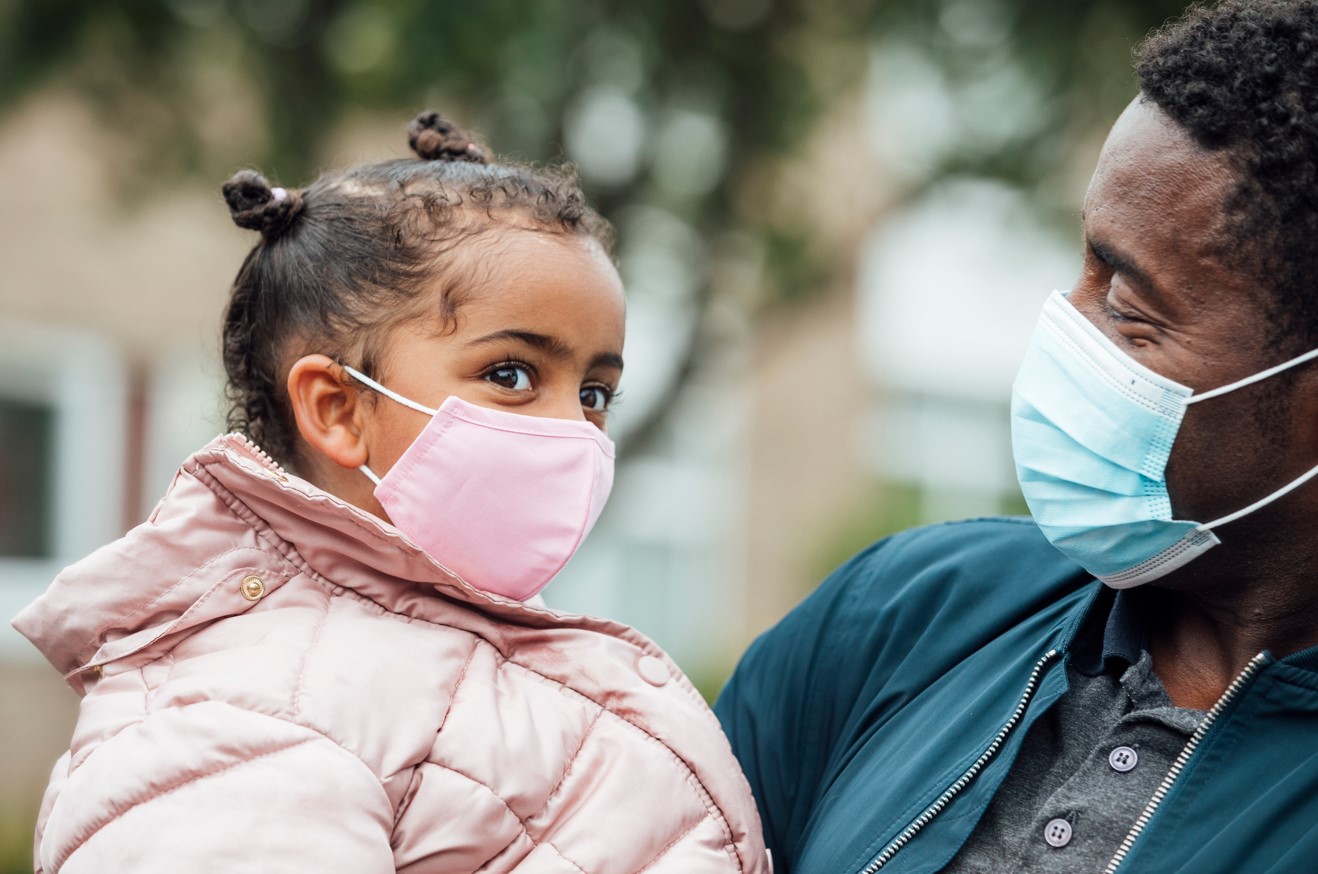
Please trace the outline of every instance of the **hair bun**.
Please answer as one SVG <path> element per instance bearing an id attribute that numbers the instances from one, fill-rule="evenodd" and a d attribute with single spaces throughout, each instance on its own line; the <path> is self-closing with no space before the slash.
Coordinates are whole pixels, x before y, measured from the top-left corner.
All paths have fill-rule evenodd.
<path id="1" fill-rule="evenodd" d="M 243 228 L 259 231 L 264 239 L 273 241 L 286 232 L 301 211 L 303 203 L 301 194 L 295 190 L 272 187 L 263 175 L 251 170 L 244 170 L 238 172 L 223 185 L 222 190 L 235 224 Z"/>
<path id="2" fill-rule="evenodd" d="M 460 161 L 489 164 L 489 156 L 465 131 L 437 112 L 426 111 L 419 114 L 408 127 L 408 141 L 410 146 L 422 160 Z"/>

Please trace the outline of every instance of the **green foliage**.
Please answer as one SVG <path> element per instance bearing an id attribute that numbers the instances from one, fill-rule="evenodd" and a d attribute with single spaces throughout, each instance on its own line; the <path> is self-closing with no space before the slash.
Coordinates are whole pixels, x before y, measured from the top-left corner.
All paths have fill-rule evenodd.
<path id="1" fill-rule="evenodd" d="M 588 146 L 609 140 L 631 124 L 631 153 L 607 173 L 578 153 L 587 195 L 603 214 L 619 220 L 635 206 L 660 208 L 707 240 L 734 225 L 753 235 L 777 234 L 774 216 L 739 214 L 734 194 L 753 166 L 791 151 L 825 99 L 811 78 L 810 58 L 796 49 L 801 34 L 811 29 L 806 0 L 773 3 L 769 0 L 589 0 L 573 3 L 515 0 L 463 3 L 410 0 L 131 0 L 88 4 L 56 0 L 12 0 L 0 6 L 0 110 L 52 80 L 84 93 L 102 128 L 86 135 L 107 141 L 106 156 L 127 152 L 133 159 L 116 175 L 135 198 L 185 175 L 219 183 L 239 166 L 253 166 L 285 185 L 304 184 L 324 161 L 330 136 L 350 113 L 397 118 L 400 133 L 414 112 L 432 106 L 485 135 L 495 151 L 535 162 L 560 158 L 575 135 Z M 712 267 L 698 251 L 688 257 L 700 278 L 684 303 L 703 315 L 710 297 Z M 662 416 L 702 348 L 693 342 L 652 418 Z M 636 427 L 639 435 L 653 433 L 655 421 Z M 789 282 L 805 275 L 789 269 L 781 274 Z M 765 296 L 783 296 L 781 282 Z M 595 112 L 594 128 L 581 121 Z"/>
<path id="2" fill-rule="evenodd" d="M 610 216 L 631 203 L 662 200 L 703 233 L 732 224 L 762 230 L 779 243 L 798 234 L 782 217 L 740 214 L 731 195 L 763 161 L 794 152 L 827 100 L 863 81 L 868 47 L 906 43 L 927 55 L 956 99 L 971 104 L 984 98 L 973 86 L 1009 68 L 1033 94 L 1033 112 L 1004 137 L 977 136 L 972 123 L 929 169 L 929 179 L 952 173 L 990 174 L 1031 188 L 1060 170 L 1067 158 L 1066 144 L 1107 121 L 1133 91 L 1128 50 L 1147 29 L 1180 12 L 1181 0 L 1096 0 L 1063 4 L 1046 0 L 830 0 L 600 0 L 573 3 L 503 0 L 467 4 L 400 0 L 128 0 L 98 4 L 65 0 L 12 0 L 0 6 L 0 106 L 9 105 L 52 77 L 72 82 L 91 98 L 107 129 L 127 133 L 140 148 L 138 168 L 158 181 L 162 173 L 190 173 L 220 179 L 237 164 L 257 165 L 291 185 L 305 180 L 323 159 L 326 135 L 347 112 L 397 113 L 400 120 L 431 102 L 487 134 L 496 149 L 534 160 L 553 158 L 563 149 L 566 119 L 602 87 L 619 92 L 640 110 L 647 140 L 639 168 L 620 180 L 594 182 L 591 195 Z M 682 204 L 666 198 L 650 172 L 664 119 L 685 107 L 718 119 L 729 157 L 715 186 Z M 768 297 L 799 297 L 824 284 L 815 271 L 792 268 Z"/>
<path id="3" fill-rule="evenodd" d="M 936 70 L 951 101 L 954 128 L 948 135 L 952 147 L 934 157 L 916 185 L 933 184 L 950 175 L 972 175 L 996 178 L 1034 193 L 1045 209 L 1061 207 L 1074 211 L 1073 194 L 1063 183 L 1066 176 L 1075 173 L 1077 144 L 1100 137 L 1137 90 L 1131 53 L 1146 33 L 1179 15 L 1188 4 L 1183 0 L 1089 0 L 1060 3 L 1049 0 L 891 0 L 874 6 L 868 21 L 881 46 L 904 44 L 918 48 Z"/>
<path id="4" fill-rule="evenodd" d="M 13 0 L 0 14 L 0 100 L 9 103 L 52 76 L 64 76 L 94 98 L 108 128 L 126 129 L 148 148 L 151 168 L 211 172 L 238 159 L 268 168 L 290 182 L 302 181 L 323 157 L 324 136 L 349 110 L 398 111 L 401 120 L 437 97 L 471 112 L 460 121 L 488 133 L 498 151 L 518 151 L 534 161 L 554 157 L 562 142 L 564 117 L 584 93 L 606 85 L 630 96 L 652 123 L 664 111 L 692 102 L 726 120 L 733 153 L 754 156 L 791 145 L 794 125 L 809 117 L 819 101 L 808 86 L 804 61 L 779 48 L 800 24 L 790 8 L 731 31 L 710 23 L 701 4 L 610 0 L 565 4 L 520 0 L 490 0 L 475 4 L 425 3 L 414 0 L 140 0 L 94 4 L 36 0 Z M 216 82 L 237 88 L 259 112 L 224 155 L 207 154 L 205 114 L 214 106 Z M 646 184 L 644 172 L 605 188 L 597 195 L 615 203 L 634 199 Z M 264 130 L 270 138 L 262 151 L 250 147 Z M 709 199 L 712 209 L 722 202 L 720 186 Z"/>
<path id="5" fill-rule="evenodd" d="M 801 595 L 805 595 L 850 558 L 875 541 L 900 531 L 915 527 L 925 521 L 920 514 L 920 492 L 918 486 L 904 483 L 889 482 L 876 486 L 854 506 L 848 507 L 838 517 L 835 524 L 828 527 L 829 536 L 821 542 L 810 565 L 813 571 L 802 582 Z"/>
<path id="6" fill-rule="evenodd" d="M 715 664 L 708 663 L 690 666 L 685 666 L 688 677 L 707 703 L 712 706 L 735 667 L 735 662 Z"/>
<path id="7" fill-rule="evenodd" d="M 0 874 L 29 874 L 32 870 L 32 839 L 34 831 L 35 811 L 25 811 L 21 814 L 17 814 L 12 811 L 0 809 Z"/>
<path id="8" fill-rule="evenodd" d="M 801 582 L 803 596 L 850 558 L 877 540 L 914 527 L 946 520 L 929 516 L 923 510 L 924 496 L 919 485 L 897 481 L 888 481 L 876 486 L 854 506 L 847 507 L 827 529 L 829 534 L 816 551 L 811 566 L 814 572 Z M 999 496 L 993 504 L 982 510 L 990 515 L 1029 516 L 1028 507 L 1018 489 L 1013 488 L 1010 493 Z"/>
<path id="9" fill-rule="evenodd" d="M 717 241 L 734 232 L 768 257 L 754 302 L 789 305 L 827 290 L 852 267 L 851 240 L 830 238 L 809 219 L 848 177 L 846 166 L 822 166 L 807 150 L 821 109 L 872 84 L 879 93 L 925 81 L 927 96 L 890 136 L 914 144 L 915 170 L 890 170 L 897 201 L 911 199 L 949 175 L 993 176 L 1035 193 L 1042 208 L 1073 214 L 1076 143 L 1093 141 L 1135 92 L 1129 51 L 1144 33 L 1182 10 L 1183 0 L 633 0 L 431 2 L 412 0 L 0 0 L 0 111 L 51 80 L 72 85 L 86 95 L 102 126 L 86 136 L 128 144 L 136 162 L 117 177 L 143 191 L 185 174 L 218 183 L 239 166 L 255 166 L 284 184 L 299 185 L 324 161 L 330 133 L 352 112 L 398 118 L 399 129 L 416 110 L 432 105 L 485 134 L 496 151 L 536 162 L 568 155 L 582 164 L 586 193 L 605 215 L 619 220 L 635 207 L 657 207 L 690 226 L 699 239 Z M 574 129 L 587 142 L 609 139 L 631 123 L 634 153 L 605 173 L 571 149 Z M 740 195 L 773 182 L 772 166 L 791 159 L 791 173 L 822 180 L 798 186 L 814 204 Z M 705 317 L 717 269 L 704 252 L 687 258 L 701 278 L 685 303 Z M 706 350 L 697 339 L 677 367 L 669 395 L 654 406 L 660 417 Z M 582 118 L 602 106 L 623 116 L 600 116 L 598 135 L 580 134 Z"/>

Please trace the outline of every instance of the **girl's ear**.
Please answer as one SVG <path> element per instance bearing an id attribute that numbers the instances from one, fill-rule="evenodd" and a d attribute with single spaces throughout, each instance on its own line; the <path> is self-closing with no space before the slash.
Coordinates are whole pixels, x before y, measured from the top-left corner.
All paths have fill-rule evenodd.
<path id="1" fill-rule="evenodd" d="M 355 469 L 367 462 L 368 453 L 361 420 L 364 411 L 361 401 L 361 393 L 355 384 L 345 384 L 342 368 L 326 355 L 314 354 L 302 357 L 293 364 L 288 375 L 287 388 L 291 407 L 299 433 L 309 446 L 342 468 Z"/>

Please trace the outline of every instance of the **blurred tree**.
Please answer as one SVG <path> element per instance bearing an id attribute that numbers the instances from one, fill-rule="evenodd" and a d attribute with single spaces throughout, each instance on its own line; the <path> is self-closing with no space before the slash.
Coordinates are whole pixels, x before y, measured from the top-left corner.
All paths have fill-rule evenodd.
<path id="1" fill-rule="evenodd" d="M 1060 174 L 1088 173 L 1093 153 L 1077 154 L 1077 143 L 1102 136 L 1136 90 L 1131 53 L 1142 36 L 1183 12 L 1188 0 L 1084 0 L 1062 4 L 1048 0 L 891 0 L 875 5 L 869 20 L 876 39 L 870 72 L 879 91 L 902 88 L 902 79 L 925 73 L 937 83 L 929 94 L 934 105 L 926 108 L 928 126 L 941 128 L 933 154 L 924 155 L 913 184 L 918 187 L 958 173 L 995 178 L 1048 195 Z M 917 130 L 918 140 L 928 142 L 931 133 Z M 902 61 L 924 69 L 903 71 Z"/>
<path id="2" fill-rule="evenodd" d="M 851 253 L 832 250 L 799 208 L 745 195 L 748 187 L 774 185 L 774 169 L 788 160 L 792 173 L 846 175 L 847 167 L 818 168 L 809 150 L 812 126 L 833 99 L 862 89 L 905 96 L 908 111 L 890 124 L 878 115 L 879 135 L 907 159 L 895 189 L 901 199 L 950 174 L 991 175 L 1046 194 L 1068 167 L 1068 148 L 1107 122 L 1134 91 L 1127 54 L 1137 37 L 1183 7 L 1180 0 L 635 0 L 428 2 L 419 0 L 9 0 L 0 4 L 0 109 L 54 79 L 73 84 L 97 110 L 106 130 L 87 134 L 128 144 L 128 185 L 175 174 L 220 180 L 238 165 L 254 165 L 287 182 L 301 182 L 323 159 L 328 132 L 349 112 L 396 113 L 401 119 L 433 102 L 486 135 L 497 151 L 535 161 L 567 156 L 581 167 L 591 200 L 619 224 L 624 276 L 633 287 L 650 275 L 687 278 L 665 293 L 689 315 L 680 363 L 631 437 L 643 443 L 705 351 L 715 280 L 732 261 L 749 264 L 759 293 L 738 304 L 755 309 L 808 297 L 850 266 Z"/>

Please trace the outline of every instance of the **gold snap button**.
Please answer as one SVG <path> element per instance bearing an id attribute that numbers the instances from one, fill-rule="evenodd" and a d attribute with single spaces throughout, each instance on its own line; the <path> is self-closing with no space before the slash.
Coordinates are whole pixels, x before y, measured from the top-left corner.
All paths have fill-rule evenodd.
<path id="1" fill-rule="evenodd" d="M 248 575 L 242 581 L 240 587 L 240 591 L 244 598 L 250 601 L 255 601 L 261 598 L 265 591 L 265 587 L 261 578 L 255 575 Z"/>

